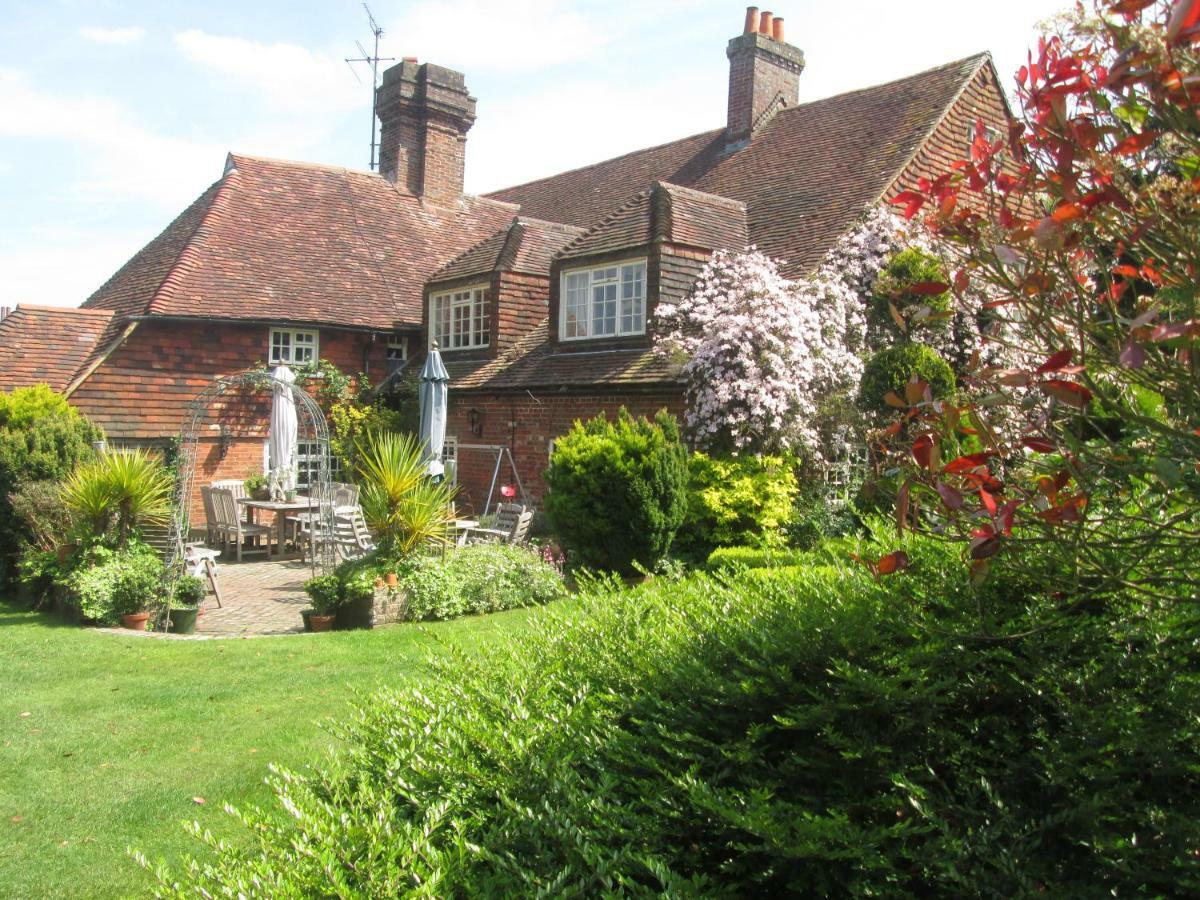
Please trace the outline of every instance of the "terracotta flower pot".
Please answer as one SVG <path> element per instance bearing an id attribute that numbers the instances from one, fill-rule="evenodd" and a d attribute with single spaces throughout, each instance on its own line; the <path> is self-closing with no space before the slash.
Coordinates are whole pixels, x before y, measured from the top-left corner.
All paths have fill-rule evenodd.
<path id="1" fill-rule="evenodd" d="M 124 628 L 139 631 L 145 631 L 150 614 L 148 611 L 122 615 L 122 623 Z"/>
<path id="2" fill-rule="evenodd" d="M 386 586 L 393 588 L 398 585 L 398 575 L 394 572 L 388 572 L 385 577 Z"/>
<path id="3" fill-rule="evenodd" d="M 336 615 L 323 615 L 311 614 L 308 619 L 312 632 L 324 632 L 331 631 L 336 617 Z"/>

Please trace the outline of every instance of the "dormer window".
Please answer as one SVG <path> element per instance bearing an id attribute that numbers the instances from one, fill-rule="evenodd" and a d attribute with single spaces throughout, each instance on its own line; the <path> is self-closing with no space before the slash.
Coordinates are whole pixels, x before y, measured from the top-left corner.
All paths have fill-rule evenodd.
<path id="1" fill-rule="evenodd" d="M 490 317 L 484 287 L 474 287 L 455 291 L 433 294 L 430 298 L 430 334 L 442 350 L 481 348 L 489 346 L 490 336 Z"/>
<path id="2" fill-rule="evenodd" d="M 559 334 L 561 340 L 572 340 L 645 334 L 646 304 L 646 261 L 640 260 L 591 268 L 563 271 L 561 276 Z"/>

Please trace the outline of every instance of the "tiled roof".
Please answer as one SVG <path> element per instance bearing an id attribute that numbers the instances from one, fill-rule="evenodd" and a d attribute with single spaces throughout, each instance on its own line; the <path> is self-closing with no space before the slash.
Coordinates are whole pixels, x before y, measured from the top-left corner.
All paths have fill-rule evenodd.
<path id="1" fill-rule="evenodd" d="M 383 330 L 420 325 L 422 290 L 430 275 L 449 260 L 511 221 L 516 210 L 510 205 L 486 198 L 466 197 L 454 208 L 434 207 L 402 191 L 378 174 L 231 154 L 224 177 L 85 302 L 86 307 L 116 310 L 123 315 L 177 316 L 342 325 Z"/>
<path id="2" fill-rule="evenodd" d="M 583 229 L 568 225 L 516 216 L 508 227 L 490 236 L 451 261 L 431 277 L 431 281 L 442 282 L 503 271 L 539 274 L 547 274 L 552 256 L 566 244 L 583 233 Z"/>
<path id="3" fill-rule="evenodd" d="M 784 272 L 792 276 L 809 271 L 862 211 L 885 193 L 969 82 L 991 58 L 983 53 L 896 81 L 781 110 L 740 150 L 726 154 L 723 128 L 487 195 L 493 198 L 521 204 L 522 214 L 585 226 L 617 212 L 632 196 L 658 179 L 744 202 L 746 206 L 750 241 L 770 255 L 785 261 Z"/>
<path id="4" fill-rule="evenodd" d="M 710 250 L 726 248 L 743 249 L 747 244 L 746 210 L 741 202 L 662 182 L 656 182 L 652 188 L 636 194 L 562 250 L 557 256 L 566 259 L 597 255 L 625 248 L 648 244 L 658 239 L 672 243 Z"/>
<path id="5" fill-rule="evenodd" d="M 57 391 L 63 391 L 74 379 L 88 361 L 105 343 L 114 315 L 113 311 L 25 305 L 21 304 L 0 322 L 0 391 L 44 382 Z"/>
<path id="6" fill-rule="evenodd" d="M 555 352 L 548 340 L 548 318 L 525 336 L 509 351 L 492 360 L 472 361 L 445 359 L 451 390 L 498 390 L 535 388 L 561 388 L 610 385 L 661 384 L 679 379 L 679 365 L 650 349 L 643 348 L 584 352 Z"/>

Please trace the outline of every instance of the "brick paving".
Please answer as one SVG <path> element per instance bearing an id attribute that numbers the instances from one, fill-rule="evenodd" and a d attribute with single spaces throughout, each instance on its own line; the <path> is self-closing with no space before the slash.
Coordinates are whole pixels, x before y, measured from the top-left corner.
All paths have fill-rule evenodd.
<path id="1" fill-rule="evenodd" d="M 301 585 L 312 575 L 310 566 L 297 560 L 219 562 L 217 574 L 222 594 L 222 607 L 218 608 L 214 597 L 210 594 L 202 605 L 203 613 L 198 619 L 197 633 L 215 637 L 254 636 L 298 633 L 304 631 L 300 611 L 309 605 Z"/>

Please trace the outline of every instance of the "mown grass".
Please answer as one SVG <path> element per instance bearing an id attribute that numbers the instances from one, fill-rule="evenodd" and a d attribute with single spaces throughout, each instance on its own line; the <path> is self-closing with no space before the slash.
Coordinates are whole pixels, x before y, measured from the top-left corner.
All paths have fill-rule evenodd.
<path id="1" fill-rule="evenodd" d="M 298 768 L 319 760 L 333 741 L 319 723 L 344 712 L 353 694 L 423 676 L 423 658 L 444 642 L 466 647 L 523 630 L 538 610 L 522 610 L 425 626 L 400 625 L 374 631 L 243 640 L 175 641 L 100 633 L 61 624 L 49 617 L 0 603 L 0 874 L 0 897 L 128 896 L 144 892 L 150 882 L 125 851 L 130 845 L 157 859 L 173 860 L 196 846 L 180 824 L 194 818 L 218 834 L 238 835 L 222 804 L 253 804 L 269 798 L 263 784 L 269 761 Z"/>

